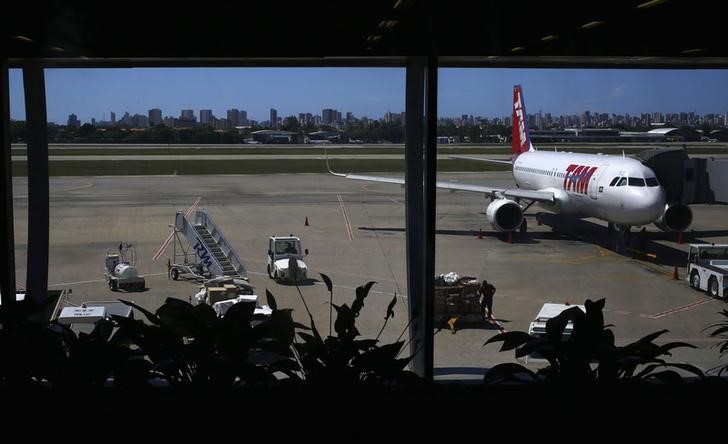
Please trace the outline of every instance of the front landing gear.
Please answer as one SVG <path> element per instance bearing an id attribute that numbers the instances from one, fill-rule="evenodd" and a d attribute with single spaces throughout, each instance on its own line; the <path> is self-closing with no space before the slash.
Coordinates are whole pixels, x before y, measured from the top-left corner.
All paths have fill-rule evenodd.
<path id="1" fill-rule="evenodd" d="M 626 250 L 629 245 L 631 234 L 631 226 L 627 225 L 614 224 L 610 222 L 609 226 L 611 230 L 610 233 L 616 234 L 615 245 L 615 251 L 620 253 Z"/>

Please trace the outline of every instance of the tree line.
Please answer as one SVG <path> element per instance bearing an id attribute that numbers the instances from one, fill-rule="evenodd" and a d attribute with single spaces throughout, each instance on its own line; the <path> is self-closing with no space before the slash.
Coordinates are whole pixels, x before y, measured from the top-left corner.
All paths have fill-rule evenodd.
<path id="1" fill-rule="evenodd" d="M 162 144 L 187 144 L 191 143 L 212 144 L 230 144 L 243 143 L 252 137 L 251 133 L 268 128 L 253 126 L 242 131 L 232 130 L 215 130 L 210 127 L 176 129 L 161 125 L 148 128 L 134 128 L 119 126 L 99 128 L 87 123 L 77 127 L 48 123 L 48 143 L 139 143 Z M 297 133 L 299 141 L 303 141 L 309 134 L 321 131 L 337 133 L 332 142 L 343 143 L 354 141 L 361 143 L 404 143 L 405 131 L 403 124 L 399 121 L 385 122 L 375 120 L 347 123 L 342 130 L 329 126 L 301 125 L 294 116 L 283 119 L 280 129 Z M 511 129 L 502 125 L 484 126 L 457 126 L 451 122 L 437 126 L 437 136 L 452 136 L 463 142 L 482 143 L 498 141 L 493 138 L 497 135 L 509 137 Z M 27 141 L 26 121 L 12 120 L 10 124 L 10 135 L 12 143 L 23 143 Z"/>

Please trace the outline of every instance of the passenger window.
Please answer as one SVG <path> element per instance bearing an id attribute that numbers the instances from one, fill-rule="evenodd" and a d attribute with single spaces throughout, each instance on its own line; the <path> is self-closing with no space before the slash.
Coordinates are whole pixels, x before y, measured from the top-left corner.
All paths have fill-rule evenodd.
<path id="1" fill-rule="evenodd" d="M 621 177 L 619 181 L 616 186 L 625 186 L 627 183 L 627 178 L 625 177 Z"/>
<path id="2" fill-rule="evenodd" d="M 653 177 L 650 177 L 646 178 L 646 183 L 648 187 L 654 187 L 659 186 L 659 182 L 658 182 L 657 178 Z"/>
<path id="3" fill-rule="evenodd" d="M 609 186 L 615 186 L 616 184 L 620 178 L 619 177 L 615 177 L 610 183 Z"/>
<path id="4" fill-rule="evenodd" d="M 645 180 L 641 178 L 637 178 L 631 177 L 629 179 L 629 186 L 645 187 Z"/>

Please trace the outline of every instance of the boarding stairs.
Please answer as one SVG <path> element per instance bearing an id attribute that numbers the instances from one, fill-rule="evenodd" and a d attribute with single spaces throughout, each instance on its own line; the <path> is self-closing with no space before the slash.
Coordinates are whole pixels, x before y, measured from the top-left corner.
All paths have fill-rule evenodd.
<path id="1" fill-rule="evenodd" d="M 190 220 L 183 212 L 177 212 L 175 220 L 175 232 L 184 235 L 200 261 L 210 272 L 214 276 L 225 276 L 235 278 L 247 279 L 247 271 L 234 250 L 223 235 L 221 230 L 204 210 L 196 210 L 194 219 Z"/>

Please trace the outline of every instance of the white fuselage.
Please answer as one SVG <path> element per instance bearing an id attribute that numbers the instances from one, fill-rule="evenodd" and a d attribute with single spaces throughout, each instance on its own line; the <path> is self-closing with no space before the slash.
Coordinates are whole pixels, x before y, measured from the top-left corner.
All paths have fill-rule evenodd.
<path id="1" fill-rule="evenodd" d="M 539 204 L 544 208 L 554 212 L 582 217 L 593 217 L 622 225 L 639 226 L 654 222 L 662 213 L 665 207 L 665 192 L 662 186 L 658 184 L 653 171 L 635 159 L 609 155 L 538 151 L 528 151 L 517 156 L 513 163 L 513 176 L 518 188 L 528 190 L 549 191 L 554 193 L 555 200 L 554 204 L 544 203 Z"/>

